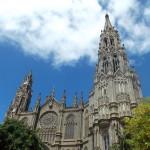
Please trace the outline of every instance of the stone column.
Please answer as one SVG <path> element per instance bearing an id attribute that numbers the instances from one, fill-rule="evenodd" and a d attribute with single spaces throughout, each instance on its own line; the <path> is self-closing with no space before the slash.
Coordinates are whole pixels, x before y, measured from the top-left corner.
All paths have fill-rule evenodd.
<path id="1" fill-rule="evenodd" d="M 92 129 L 90 129 L 89 140 L 89 144 L 88 142 L 89 146 L 89 150 L 94 150 L 94 134 Z"/>
<path id="2" fill-rule="evenodd" d="M 100 147 L 100 132 L 98 128 L 97 137 L 97 146 Z"/>

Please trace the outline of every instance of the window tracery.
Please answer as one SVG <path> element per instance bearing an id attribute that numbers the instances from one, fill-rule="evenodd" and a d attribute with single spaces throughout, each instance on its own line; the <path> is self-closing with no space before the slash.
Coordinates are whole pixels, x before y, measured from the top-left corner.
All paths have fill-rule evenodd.
<path id="1" fill-rule="evenodd" d="M 104 73 L 106 73 L 108 69 L 108 60 L 105 56 L 103 59 L 103 69 Z"/>
<path id="2" fill-rule="evenodd" d="M 115 53 L 113 57 L 113 62 L 114 72 L 116 72 L 119 67 L 119 59 L 117 55 Z"/>
<path id="3" fill-rule="evenodd" d="M 70 139 L 74 138 L 75 128 L 75 123 L 76 125 L 75 120 L 75 116 L 71 114 L 72 115 L 70 115 L 66 118 L 66 122 L 65 127 L 66 125 L 65 130 L 65 137 L 66 139 Z"/>
<path id="4" fill-rule="evenodd" d="M 114 46 L 114 40 L 111 36 L 110 41 L 111 46 Z"/>
<path id="5" fill-rule="evenodd" d="M 104 38 L 104 43 L 106 48 L 108 46 L 108 42 L 107 38 Z"/>
<path id="6" fill-rule="evenodd" d="M 39 136 L 43 142 L 53 143 L 55 139 L 55 134 L 57 130 L 58 122 L 58 117 L 56 113 L 54 112 L 48 112 L 44 114 L 43 114 L 40 119 L 40 126 L 41 128 L 39 132 Z"/>
<path id="7" fill-rule="evenodd" d="M 42 116 L 40 119 L 40 124 L 41 128 L 48 128 L 53 129 L 57 128 L 57 125 L 58 121 L 57 123 L 58 118 L 56 113 L 52 112 L 49 112 L 43 115 Z"/>

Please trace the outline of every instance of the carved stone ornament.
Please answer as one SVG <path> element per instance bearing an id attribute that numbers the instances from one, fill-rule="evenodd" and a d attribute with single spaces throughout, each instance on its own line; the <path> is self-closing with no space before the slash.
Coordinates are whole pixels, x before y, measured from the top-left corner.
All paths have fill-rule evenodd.
<path id="1" fill-rule="evenodd" d="M 120 101 L 129 101 L 130 99 L 129 95 L 126 93 L 119 93 L 117 96 L 117 100 Z"/>

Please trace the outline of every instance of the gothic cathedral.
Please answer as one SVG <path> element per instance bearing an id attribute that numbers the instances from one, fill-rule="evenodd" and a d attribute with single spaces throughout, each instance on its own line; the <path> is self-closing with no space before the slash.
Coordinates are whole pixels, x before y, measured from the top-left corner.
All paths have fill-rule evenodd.
<path id="1" fill-rule="evenodd" d="M 73 103 L 73 107 L 66 107 L 66 96 L 65 91 L 60 101 L 56 100 L 54 92 L 47 96 L 44 104 L 42 106 L 40 103 L 41 98 L 39 96 L 35 105 L 34 109 L 31 111 L 28 110 L 32 94 L 32 74 L 27 75 L 24 80 L 22 84 L 18 90 L 14 99 L 8 110 L 7 117 L 14 118 L 19 120 L 23 120 L 27 125 L 35 129 L 39 129 L 39 136 L 45 144 L 45 149 L 50 150 L 108 150 L 111 145 L 119 142 L 119 137 L 118 133 L 122 132 L 123 126 L 123 118 L 132 116 L 132 110 L 139 103 L 142 98 L 142 94 L 139 80 L 136 73 L 133 69 L 129 67 L 128 62 L 127 56 L 124 45 L 121 45 L 120 37 L 117 30 L 112 26 L 108 15 L 105 16 L 105 24 L 104 29 L 101 33 L 100 37 L 100 41 L 98 53 L 98 61 L 96 65 L 96 71 L 94 79 L 93 87 L 89 95 L 88 103 L 84 103 L 82 93 L 80 99 L 74 96 Z"/>

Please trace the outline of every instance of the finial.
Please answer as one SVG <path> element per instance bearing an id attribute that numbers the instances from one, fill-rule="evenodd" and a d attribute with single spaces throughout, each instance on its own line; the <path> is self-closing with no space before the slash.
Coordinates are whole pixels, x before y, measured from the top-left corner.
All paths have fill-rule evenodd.
<path id="1" fill-rule="evenodd" d="M 66 100 L 66 90 L 64 88 L 62 99 Z"/>
<path id="2" fill-rule="evenodd" d="M 37 102 L 40 102 L 41 100 L 41 93 L 39 93 L 37 100 Z"/>
<path id="3" fill-rule="evenodd" d="M 53 88 L 50 95 L 51 97 L 55 97 L 55 88 Z"/>
<path id="4" fill-rule="evenodd" d="M 106 13 L 105 18 L 109 18 L 109 15 L 107 14 Z"/>
<path id="5" fill-rule="evenodd" d="M 32 70 L 30 70 L 30 71 L 26 76 L 26 80 L 28 80 L 32 79 Z"/>
<path id="6" fill-rule="evenodd" d="M 32 70 L 30 70 L 29 75 L 30 76 L 32 76 Z"/>

